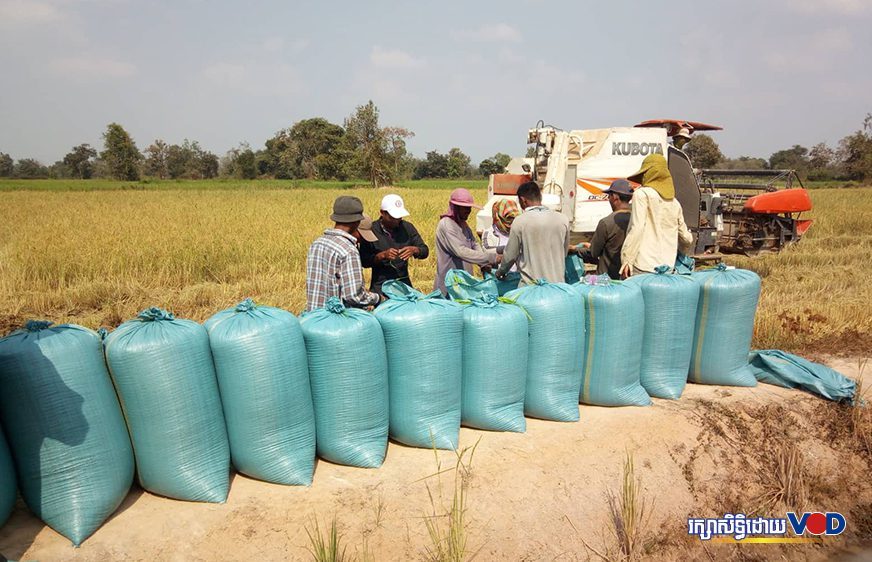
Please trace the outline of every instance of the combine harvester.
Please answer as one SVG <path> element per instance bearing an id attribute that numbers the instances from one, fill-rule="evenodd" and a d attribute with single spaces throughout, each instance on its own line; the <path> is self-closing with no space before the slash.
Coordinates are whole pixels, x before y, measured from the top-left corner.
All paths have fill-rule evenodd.
<path id="1" fill-rule="evenodd" d="M 573 242 L 589 240 L 600 219 L 612 213 L 603 191 L 614 179 L 625 178 L 638 170 L 647 155 L 657 153 L 666 157 L 685 220 L 694 237 L 694 257 L 701 261 L 719 261 L 722 252 L 755 255 L 763 251 L 779 251 L 788 244 L 798 241 L 811 224 L 812 220 L 799 220 L 800 213 L 811 210 L 811 201 L 805 188 L 793 188 L 794 181 L 801 185 L 793 170 L 704 170 L 697 172 L 686 154 L 667 141 L 682 128 L 693 131 L 721 130 L 721 127 L 691 121 L 669 120 L 650 120 L 631 127 L 565 131 L 540 123 L 528 132 L 528 143 L 535 146 L 535 157 L 513 159 L 506 173 L 490 175 L 487 205 L 476 216 L 476 229 L 480 233 L 491 226 L 491 207 L 496 200 L 516 197 L 517 187 L 533 178 L 542 186 L 545 204 L 570 219 Z"/>

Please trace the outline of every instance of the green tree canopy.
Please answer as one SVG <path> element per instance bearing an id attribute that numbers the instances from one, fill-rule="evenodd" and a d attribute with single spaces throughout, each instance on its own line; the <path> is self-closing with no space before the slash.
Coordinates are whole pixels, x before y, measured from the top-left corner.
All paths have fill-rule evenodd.
<path id="1" fill-rule="evenodd" d="M 741 156 L 737 158 L 728 158 L 723 160 L 717 164 L 718 168 L 740 170 L 760 170 L 768 168 L 768 163 L 765 159 L 761 158 L 746 156 Z"/>
<path id="2" fill-rule="evenodd" d="M 116 179 L 134 181 L 140 178 L 139 165 L 142 157 L 132 138 L 122 126 L 116 123 L 110 123 L 103 136 L 104 142 L 104 149 L 99 156 L 107 165 L 110 175 Z"/>
<path id="3" fill-rule="evenodd" d="M 48 168 L 35 159 L 28 158 L 18 160 L 15 164 L 13 172 L 13 177 L 24 179 L 40 179 L 49 177 L 49 172 Z"/>
<path id="4" fill-rule="evenodd" d="M 146 175 L 163 179 L 169 177 L 168 163 L 167 162 L 169 145 L 161 139 L 156 139 L 145 151 L 144 171 Z"/>
<path id="5" fill-rule="evenodd" d="M 414 135 L 411 131 L 397 127 L 382 128 L 379 124 L 379 110 L 371 100 L 367 104 L 357 107 L 354 113 L 345 120 L 346 145 L 353 155 L 350 164 L 354 174 L 368 179 L 373 187 L 390 184 L 397 172 L 406 154 L 405 139 Z"/>
<path id="6" fill-rule="evenodd" d="M 448 177 L 449 169 L 449 164 L 448 155 L 442 154 L 435 150 L 426 153 L 425 159 L 420 161 L 416 167 L 413 176 L 416 179 L 431 178 L 443 178 Z"/>
<path id="7" fill-rule="evenodd" d="M 872 114 L 867 114 L 863 124 L 863 128 L 841 140 L 839 146 L 839 153 L 846 175 L 849 179 L 863 181 L 872 179 Z"/>
<path id="8" fill-rule="evenodd" d="M 296 122 L 289 128 L 281 130 L 265 143 L 266 149 L 262 156 L 264 172 L 281 179 L 307 178 L 312 179 L 344 179 L 347 175 L 346 163 L 351 159 L 350 151 L 345 145 L 345 129 L 322 118 L 311 118 Z"/>
<path id="9" fill-rule="evenodd" d="M 769 163 L 771 169 L 792 169 L 804 172 L 808 169 L 808 149 L 799 145 L 793 145 L 793 147 L 775 152 L 770 156 Z"/>
<path id="10" fill-rule="evenodd" d="M 0 177 L 10 177 L 13 175 L 14 167 L 14 161 L 10 155 L 6 153 L 0 152 Z"/>
<path id="11" fill-rule="evenodd" d="M 471 158 L 463 152 L 459 148 L 455 147 L 450 149 L 448 156 L 448 176 L 454 178 L 469 177 L 471 175 Z"/>
<path id="12" fill-rule="evenodd" d="M 82 179 L 88 179 L 92 177 L 93 173 L 93 160 L 97 155 L 97 151 L 88 144 L 84 143 L 72 148 L 72 150 L 63 158 L 62 162 L 72 177 Z"/>
<path id="13" fill-rule="evenodd" d="M 169 177 L 175 179 L 208 179 L 218 176 L 219 162 L 217 156 L 201 148 L 198 142 L 185 139 L 181 145 L 169 145 L 166 149 L 166 166 Z"/>
<path id="14" fill-rule="evenodd" d="M 484 176 L 488 176 L 494 174 L 504 173 L 506 168 L 511 160 L 509 155 L 502 153 L 497 153 L 493 156 L 482 161 L 479 165 L 479 173 Z"/>
<path id="15" fill-rule="evenodd" d="M 712 137 L 708 135 L 699 133 L 694 135 L 692 139 L 683 149 L 690 159 L 694 167 L 699 168 L 714 168 L 724 157 L 718 145 Z"/>

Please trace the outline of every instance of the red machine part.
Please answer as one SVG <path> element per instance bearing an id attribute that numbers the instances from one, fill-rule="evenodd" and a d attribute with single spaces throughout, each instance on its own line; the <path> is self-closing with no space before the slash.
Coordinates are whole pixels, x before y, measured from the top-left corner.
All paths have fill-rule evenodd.
<path id="1" fill-rule="evenodd" d="M 493 195 L 513 196 L 517 194 L 517 190 L 522 184 L 531 180 L 531 176 L 526 174 L 493 174 Z"/>
<path id="2" fill-rule="evenodd" d="M 799 188 L 781 190 L 769 193 L 765 193 L 751 197 L 745 202 L 744 210 L 751 213 L 767 214 L 796 213 L 812 210 L 812 204 L 807 190 Z M 809 228 L 806 224 L 804 229 Z"/>
<path id="3" fill-rule="evenodd" d="M 802 220 L 796 220 L 796 230 L 798 236 L 802 236 L 809 228 L 814 221 L 810 219 L 806 219 Z"/>
<path id="4" fill-rule="evenodd" d="M 687 128 L 692 133 L 696 131 L 709 131 L 724 130 L 719 126 L 699 122 L 682 120 L 668 119 L 655 119 L 653 120 L 647 120 L 637 124 L 635 127 L 662 127 L 667 129 L 667 134 L 670 136 L 677 134 L 681 128 Z"/>

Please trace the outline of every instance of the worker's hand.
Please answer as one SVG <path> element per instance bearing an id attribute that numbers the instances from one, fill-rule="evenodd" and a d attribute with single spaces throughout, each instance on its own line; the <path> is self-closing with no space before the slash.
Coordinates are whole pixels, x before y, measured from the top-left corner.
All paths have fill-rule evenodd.
<path id="1" fill-rule="evenodd" d="M 381 262 L 386 261 L 390 261 L 397 258 L 399 255 L 399 251 L 395 248 L 390 248 L 390 249 L 383 251 L 375 255 L 377 261 Z"/>
<path id="2" fill-rule="evenodd" d="M 630 277 L 631 275 L 631 266 L 628 264 L 623 264 L 620 270 L 620 274 L 622 279 L 626 279 Z"/>
<path id="3" fill-rule="evenodd" d="M 413 256 L 417 255 L 419 251 L 418 247 L 414 246 L 406 246 L 399 250 L 398 257 L 403 260 L 410 260 Z"/>
<path id="4" fill-rule="evenodd" d="M 589 242 L 583 242 L 578 245 L 579 246 L 584 249 L 589 249 L 591 245 Z"/>
<path id="5" fill-rule="evenodd" d="M 502 254 L 496 254 L 495 259 L 495 265 L 499 265 L 502 262 L 503 256 Z"/>

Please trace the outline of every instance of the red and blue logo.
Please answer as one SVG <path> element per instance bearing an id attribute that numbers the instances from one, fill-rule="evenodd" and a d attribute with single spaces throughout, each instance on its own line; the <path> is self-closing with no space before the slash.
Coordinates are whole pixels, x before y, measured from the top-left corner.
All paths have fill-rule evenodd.
<path id="1" fill-rule="evenodd" d="M 787 512 L 787 518 L 795 536 L 802 536 L 806 534 L 831 536 L 840 534 L 846 529 L 846 519 L 842 514 L 835 512 L 806 512 L 799 515 L 793 512 Z"/>

